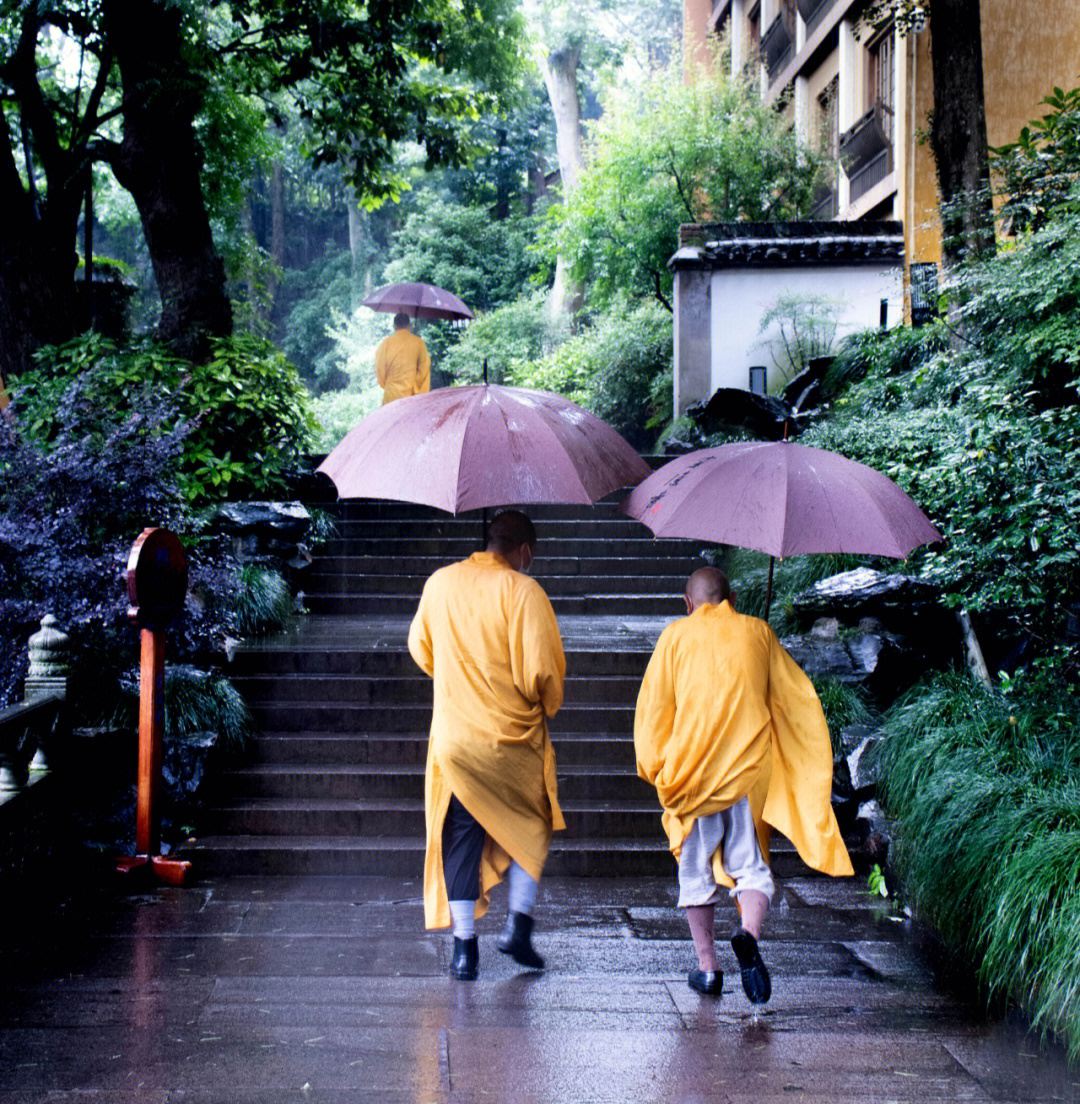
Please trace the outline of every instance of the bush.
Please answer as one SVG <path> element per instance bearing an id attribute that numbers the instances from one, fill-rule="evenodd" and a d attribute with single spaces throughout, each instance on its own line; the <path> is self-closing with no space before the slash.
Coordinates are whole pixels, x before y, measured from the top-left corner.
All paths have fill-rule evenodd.
<path id="1" fill-rule="evenodd" d="M 119 705 L 119 677 L 137 657 L 137 637 L 127 621 L 124 569 L 132 542 L 146 525 L 166 526 L 180 534 L 189 552 L 190 594 L 183 619 L 169 635 L 170 658 L 204 661 L 221 653 L 225 635 L 232 631 L 229 592 L 234 564 L 223 541 L 200 530 L 176 481 L 190 425 L 178 418 L 175 394 L 160 394 L 148 387 L 130 389 L 130 409 L 115 412 L 100 401 L 111 367 L 99 365 L 89 368 L 63 391 L 55 413 L 55 425 L 47 448 L 20 432 L 18 420 L 0 419 L 0 473 L 5 485 L 0 511 L 0 705 L 11 701 L 26 664 L 26 640 L 44 613 L 52 613 L 71 636 L 76 660 L 70 697 L 79 702 L 87 723 L 104 718 Z"/>
<path id="2" fill-rule="evenodd" d="M 246 636 L 264 635 L 285 627 L 292 621 L 295 610 L 294 600 L 287 582 L 278 571 L 248 564 L 238 572 L 238 585 L 234 600 L 235 622 L 240 633 Z"/>
<path id="3" fill-rule="evenodd" d="M 440 362 L 440 367 L 450 378 L 460 383 L 475 383 L 481 380 L 484 359 L 488 360 L 488 378 L 490 383 L 507 383 L 524 377 L 530 365 L 546 356 L 561 342 L 569 338 L 569 325 L 565 322 L 552 326 L 546 315 L 546 295 L 542 292 L 535 292 L 479 316 L 465 328 L 458 342 L 446 351 Z"/>
<path id="4" fill-rule="evenodd" d="M 1080 719 L 1080 700 L 1074 682 L 1059 663 L 1031 669 L 1000 692 L 990 692 L 960 674 L 937 675 L 916 687 L 886 715 L 879 764 L 884 795 L 901 828 L 896 860 L 914 906 L 938 929 L 949 948 L 978 964 L 978 975 L 989 998 L 1012 996 L 1022 1005 L 1037 1029 L 1062 1033 L 1073 1061 L 1080 1059 L 1080 781 L 1080 744 L 1075 738 Z"/>
<path id="5" fill-rule="evenodd" d="M 100 440 L 121 424 L 136 428 L 150 393 L 169 401 L 169 419 L 147 428 L 146 435 L 182 425 L 186 426 L 176 479 L 188 500 L 203 504 L 230 497 L 271 497 L 284 488 L 286 474 L 305 460 L 316 428 L 306 390 L 294 368 L 270 343 L 247 334 L 213 340 L 211 360 L 197 365 L 174 357 L 162 346 L 145 340 L 124 348 L 99 334 L 87 333 L 63 345 L 43 348 L 36 356 L 36 367 L 14 382 L 14 403 L 21 430 L 51 449 L 61 431 L 60 410 L 73 386 L 81 380 L 78 404 L 66 403 L 69 432 L 77 432 L 80 426 Z"/>
<path id="6" fill-rule="evenodd" d="M 518 363 L 510 373 L 509 383 L 559 392 L 586 407 L 622 433 L 631 444 L 640 449 L 651 448 L 659 427 L 670 417 L 666 382 L 672 367 L 673 336 L 671 315 L 655 302 L 632 304 L 620 299 L 611 309 L 590 319 L 579 333 L 560 345 L 548 356 L 532 363 Z"/>

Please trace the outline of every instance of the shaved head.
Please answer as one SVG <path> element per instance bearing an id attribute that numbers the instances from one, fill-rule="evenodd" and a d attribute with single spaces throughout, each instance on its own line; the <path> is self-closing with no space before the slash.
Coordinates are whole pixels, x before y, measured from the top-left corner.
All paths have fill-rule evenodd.
<path id="1" fill-rule="evenodd" d="M 691 610 L 705 604 L 718 604 L 730 598 L 731 590 L 727 576 L 715 567 L 702 567 L 694 572 L 688 579 L 686 593 L 688 605 Z"/>
<path id="2" fill-rule="evenodd" d="M 537 538 L 535 528 L 529 517 L 520 511 L 506 510 L 496 515 L 489 526 L 487 549 L 504 555 L 526 544 L 530 545 L 530 549 L 535 550 Z"/>

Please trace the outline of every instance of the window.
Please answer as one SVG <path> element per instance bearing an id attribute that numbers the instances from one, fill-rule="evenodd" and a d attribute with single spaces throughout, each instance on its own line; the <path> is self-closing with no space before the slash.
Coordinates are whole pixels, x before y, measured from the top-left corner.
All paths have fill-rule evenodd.
<path id="1" fill-rule="evenodd" d="M 887 138 L 891 143 L 893 136 L 893 117 L 895 102 L 895 79 L 893 49 L 894 32 L 891 24 L 885 32 L 870 44 L 867 51 L 866 110 L 879 109 L 883 128 Z"/>
<path id="2" fill-rule="evenodd" d="M 839 158 L 839 78 L 837 74 L 817 97 L 818 111 L 818 147 L 821 152 L 831 159 Z"/>

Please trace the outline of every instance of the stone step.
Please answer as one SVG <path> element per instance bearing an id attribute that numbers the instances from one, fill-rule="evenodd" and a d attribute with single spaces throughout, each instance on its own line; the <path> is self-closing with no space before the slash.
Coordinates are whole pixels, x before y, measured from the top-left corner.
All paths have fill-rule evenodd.
<path id="1" fill-rule="evenodd" d="M 419 670 L 405 647 L 372 649 L 349 648 L 336 641 L 333 647 L 310 647 L 291 643 L 287 638 L 275 643 L 241 644 L 234 654 L 230 667 L 230 678 L 259 675 L 276 676 L 292 674 L 317 676 L 346 675 L 377 677 L 410 676 Z M 605 650 L 568 649 L 566 653 L 567 667 L 576 676 L 604 676 L 629 675 L 641 679 L 652 651 L 640 650 L 620 650 L 613 647 Z M 403 625 L 401 635 L 406 631 Z"/>
<path id="2" fill-rule="evenodd" d="M 551 595 L 551 604 L 556 614 L 611 614 L 625 616 L 668 615 L 675 617 L 685 613 L 682 587 L 669 594 L 646 595 L 614 592 L 620 580 L 612 580 L 612 593 L 581 596 Z M 419 595 L 400 595 L 376 593 L 361 595 L 306 593 L 303 601 L 308 611 L 314 614 L 353 617 L 364 615 L 398 615 L 415 613 Z"/>
<path id="3" fill-rule="evenodd" d="M 405 704 L 390 706 L 369 706 L 343 702 L 307 702 L 290 703 L 272 702 L 253 703 L 252 712 L 258 728 L 277 731 L 374 732 L 419 733 L 430 729 L 431 705 Z M 554 739 L 560 730 L 579 732 L 620 733 L 632 731 L 633 709 L 628 706 L 587 705 L 580 704 L 564 707 L 553 720 L 551 731 Z"/>
<path id="4" fill-rule="evenodd" d="M 658 575 L 680 576 L 684 587 L 686 577 L 703 562 L 684 545 L 684 551 L 668 556 L 657 555 L 585 557 L 539 555 L 530 573 L 548 589 L 546 580 L 569 576 L 613 576 L 635 578 Z M 457 561 L 446 555 L 396 557 L 391 555 L 327 556 L 316 554 L 308 576 L 312 577 L 365 574 L 370 575 L 418 575 L 426 579 L 436 570 Z"/>
<path id="5" fill-rule="evenodd" d="M 424 803 L 422 798 L 306 799 L 251 799 L 221 806 L 208 819 L 207 830 L 214 835 L 307 836 L 338 837 L 425 837 Z M 634 802 L 560 799 L 568 838 L 650 838 L 656 835 L 661 811 L 655 800 Z"/>
<path id="6" fill-rule="evenodd" d="M 249 703 L 328 702 L 369 705 L 404 704 L 430 705 L 432 698 L 432 681 L 414 665 L 415 674 L 395 676 L 330 676 L 306 674 L 243 676 L 233 678 L 233 684 Z M 635 706 L 641 679 L 634 676 L 568 676 L 564 683 L 564 706 L 583 703 Z"/>
<path id="7" fill-rule="evenodd" d="M 179 853 L 192 862 L 195 877 L 255 874 L 359 876 L 369 874 L 422 879 L 425 847 L 424 837 L 377 837 L 205 835 L 186 843 Z M 624 839 L 617 838 L 573 839 L 556 832 L 545 868 L 545 876 L 612 877 L 675 877 L 676 866 L 658 826 L 653 837 Z M 817 876 L 804 865 L 786 840 L 775 840 L 770 861 L 777 878 L 804 878 Z"/>
<path id="8" fill-rule="evenodd" d="M 305 732 L 295 733 L 263 732 L 257 739 L 252 750 L 253 762 L 269 764 L 325 765 L 402 764 L 423 765 L 427 760 L 428 734 L 329 734 L 322 732 Z M 629 733 L 619 736 L 573 733 L 558 733 L 553 740 L 559 767 L 572 764 L 608 765 L 613 764 L 631 764 L 635 761 L 632 737 Z"/>
<path id="9" fill-rule="evenodd" d="M 645 527 L 639 527 L 638 535 L 633 537 L 604 537 L 592 535 L 547 539 L 540 533 L 537 553 L 538 557 L 576 558 L 675 557 L 695 557 L 703 546 L 701 542 L 672 539 L 653 540 Z M 319 556 L 388 556 L 399 558 L 422 556 L 439 556 L 451 561 L 464 559 L 481 548 L 480 532 L 473 537 L 439 537 L 420 531 L 411 536 L 394 537 L 363 534 L 344 538 L 340 536 L 324 542 L 317 549 Z"/>
<path id="10" fill-rule="evenodd" d="M 221 775 L 219 792 L 233 802 L 255 798 L 359 800 L 369 798 L 393 799 L 422 798 L 424 790 L 424 764 L 387 764 L 335 765 L 287 764 L 258 764 L 228 771 Z M 654 791 L 636 775 L 633 756 L 622 763 L 603 767 L 591 764 L 560 765 L 558 771 L 559 800 L 647 800 Z"/>
<path id="11" fill-rule="evenodd" d="M 535 572 L 533 577 L 539 582 L 554 604 L 559 598 L 589 595 L 603 595 L 616 591 L 622 593 L 629 592 L 641 597 L 652 595 L 679 595 L 685 590 L 687 574 L 656 574 L 636 576 L 612 576 L 601 574 L 574 576 L 546 576 Z M 429 575 L 342 573 L 316 570 L 305 576 L 304 585 L 306 595 L 406 595 L 418 599 Z"/>

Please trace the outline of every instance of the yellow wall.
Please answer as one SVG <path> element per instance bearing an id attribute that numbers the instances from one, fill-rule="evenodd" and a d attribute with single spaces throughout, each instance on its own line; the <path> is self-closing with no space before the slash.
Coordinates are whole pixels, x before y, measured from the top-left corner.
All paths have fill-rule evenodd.
<path id="1" fill-rule="evenodd" d="M 982 44 L 988 142 L 993 147 L 1015 140 L 1023 126 L 1046 111 L 1039 103 L 1056 85 L 1066 89 L 1080 85 L 1080 3 L 1076 0 L 1042 0 L 1038 3 L 1019 3 L 1015 0 L 981 0 Z M 910 244 L 909 260 L 940 262 L 940 227 L 936 212 L 937 196 L 936 170 L 929 145 L 914 143 L 914 203 L 903 203 L 905 223 L 910 219 L 914 225 L 904 228 Z M 926 131 L 933 104 L 931 33 L 918 36 L 915 64 L 916 104 L 914 129 Z"/>
<path id="2" fill-rule="evenodd" d="M 709 46 L 709 26 L 713 5 L 712 0 L 683 0 L 683 45 L 684 55 L 683 74 L 684 82 L 690 82 L 694 71 L 698 69 L 708 69 L 711 65 L 711 52 Z"/>

